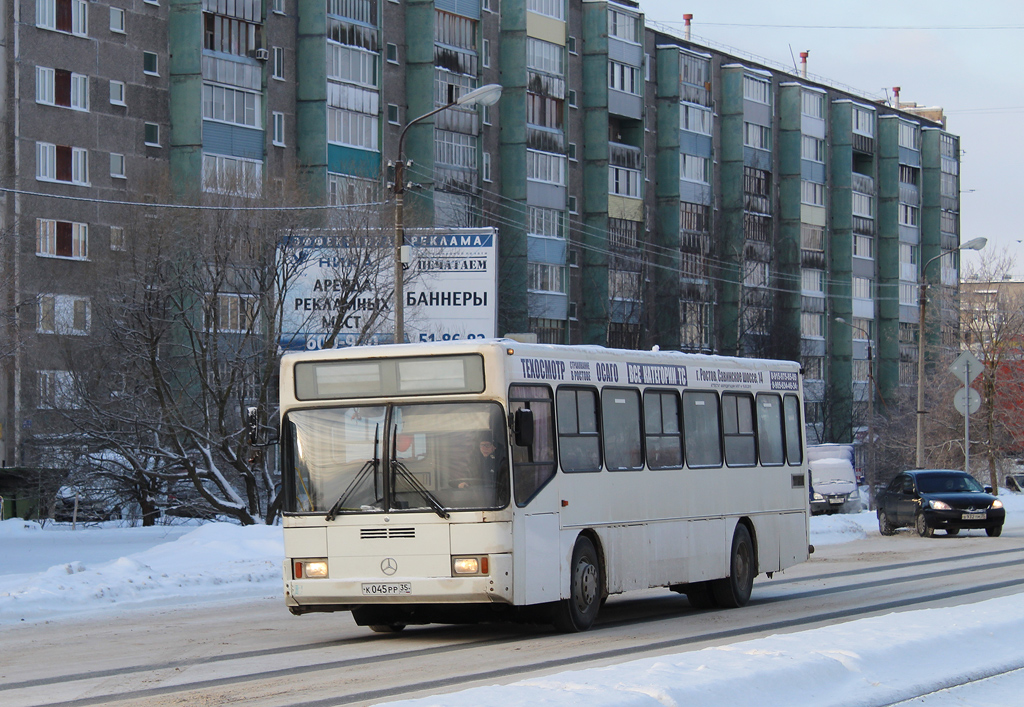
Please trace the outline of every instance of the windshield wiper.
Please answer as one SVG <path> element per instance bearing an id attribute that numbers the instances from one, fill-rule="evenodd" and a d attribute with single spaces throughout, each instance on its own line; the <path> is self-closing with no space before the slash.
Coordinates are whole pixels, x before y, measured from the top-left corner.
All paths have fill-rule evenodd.
<path id="1" fill-rule="evenodd" d="M 380 460 L 378 455 L 379 439 L 379 423 L 375 427 L 374 449 L 373 458 L 364 463 L 363 467 L 357 473 L 344 492 L 327 513 L 325 517 L 326 522 L 333 521 L 340 511 L 344 508 L 346 503 L 355 490 L 372 470 L 375 479 L 379 468 Z"/>
<path id="2" fill-rule="evenodd" d="M 397 426 L 393 433 L 391 465 L 413 489 L 425 500 L 439 517 L 448 520 L 450 516 L 438 499 L 425 487 L 416 478 L 396 457 L 396 452 Z"/>

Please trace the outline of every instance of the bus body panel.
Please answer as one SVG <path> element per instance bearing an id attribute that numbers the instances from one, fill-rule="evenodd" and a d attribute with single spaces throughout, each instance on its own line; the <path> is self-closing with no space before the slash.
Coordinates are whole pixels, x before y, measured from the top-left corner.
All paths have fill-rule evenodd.
<path id="1" fill-rule="evenodd" d="M 554 512 L 540 513 L 523 512 L 521 508 L 514 523 L 515 547 L 520 550 L 514 553 L 515 579 L 514 602 L 520 606 L 555 601 L 563 596 L 561 569 L 569 563 L 563 560 L 560 545 L 559 516 Z"/>

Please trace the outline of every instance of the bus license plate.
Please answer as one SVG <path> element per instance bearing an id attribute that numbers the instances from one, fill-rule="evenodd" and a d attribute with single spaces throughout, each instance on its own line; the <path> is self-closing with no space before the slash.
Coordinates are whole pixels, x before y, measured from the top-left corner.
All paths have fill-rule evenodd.
<path id="1" fill-rule="evenodd" d="M 986 519 L 986 513 L 962 513 L 962 520 L 982 520 Z"/>
<path id="2" fill-rule="evenodd" d="M 406 595 L 412 594 L 411 583 L 407 582 L 399 582 L 395 583 L 363 583 L 361 587 L 363 595 L 380 596 L 405 594 Z"/>

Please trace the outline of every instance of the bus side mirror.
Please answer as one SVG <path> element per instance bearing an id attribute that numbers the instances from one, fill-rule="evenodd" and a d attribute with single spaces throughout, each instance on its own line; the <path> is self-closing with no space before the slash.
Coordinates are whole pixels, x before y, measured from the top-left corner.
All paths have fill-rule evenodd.
<path id="1" fill-rule="evenodd" d="M 534 439 L 534 419 L 532 410 L 525 408 L 519 408 L 514 415 L 514 441 L 517 446 L 526 447 L 532 446 Z"/>

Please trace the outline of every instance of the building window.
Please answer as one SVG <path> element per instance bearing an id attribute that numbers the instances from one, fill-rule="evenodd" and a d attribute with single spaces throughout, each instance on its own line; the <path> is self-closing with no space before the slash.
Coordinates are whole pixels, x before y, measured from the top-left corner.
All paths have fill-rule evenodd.
<path id="1" fill-rule="evenodd" d="M 806 135 L 802 135 L 802 158 L 808 160 L 821 163 L 825 163 L 825 140 Z"/>
<path id="2" fill-rule="evenodd" d="M 635 44 L 639 44 L 639 31 L 640 25 L 638 17 L 613 9 L 609 9 L 608 14 L 608 35 Z"/>
<path id="3" fill-rule="evenodd" d="M 567 47 L 569 54 L 573 55 L 577 55 L 577 40 L 575 36 L 569 36 L 567 39 Z"/>
<path id="4" fill-rule="evenodd" d="M 40 294 L 38 298 L 38 305 L 39 315 L 37 325 L 37 333 L 85 336 L 88 335 L 91 322 L 90 302 L 88 298 L 70 295 Z"/>
<path id="5" fill-rule="evenodd" d="M 285 146 L 285 117 L 283 112 L 275 112 L 272 114 L 273 120 L 273 137 L 272 141 L 275 146 Z"/>
<path id="6" fill-rule="evenodd" d="M 257 92 L 245 90 L 207 83 L 203 83 L 202 87 L 203 105 L 203 119 L 257 128 L 262 128 L 261 118 L 262 114 L 262 95 Z"/>
<path id="7" fill-rule="evenodd" d="M 122 251 L 126 250 L 126 242 L 125 231 L 123 227 L 111 226 L 109 238 L 110 242 L 110 249 L 114 251 Z"/>
<path id="8" fill-rule="evenodd" d="M 868 109 L 854 106 L 852 110 L 852 129 L 854 133 L 860 134 L 869 137 L 874 137 L 874 112 Z"/>
<path id="9" fill-rule="evenodd" d="M 489 68 L 491 64 L 490 59 L 490 40 L 486 38 L 482 40 L 482 56 L 481 58 L 483 67 Z"/>
<path id="10" fill-rule="evenodd" d="M 273 79 L 284 80 L 284 48 L 276 46 L 272 48 L 273 54 L 272 75 Z"/>
<path id="11" fill-rule="evenodd" d="M 614 61 L 608 61 L 609 85 L 610 88 L 616 90 L 635 95 L 640 95 L 640 89 L 641 83 L 639 69 L 629 65 Z"/>
<path id="12" fill-rule="evenodd" d="M 124 82 L 111 80 L 109 85 L 110 87 L 110 103 L 116 105 L 126 106 L 125 97 L 125 86 Z"/>
<path id="13" fill-rule="evenodd" d="M 336 81 L 355 84 L 369 88 L 377 88 L 378 83 L 377 76 L 377 54 L 360 48 L 328 43 L 328 55 L 327 78 Z"/>
<path id="14" fill-rule="evenodd" d="M 805 250 L 824 252 L 824 228 L 820 226 L 805 224 L 801 224 L 801 248 Z"/>
<path id="15" fill-rule="evenodd" d="M 88 158 L 88 151 L 83 148 L 78 148 L 39 142 L 37 146 L 37 179 L 44 181 L 51 181 L 68 182 L 80 185 L 89 185 Z"/>
<path id="16" fill-rule="evenodd" d="M 88 111 L 89 107 L 89 78 L 84 75 L 65 70 L 37 66 L 36 73 L 36 102 L 43 104 L 67 107 L 77 110 Z"/>
<path id="17" fill-rule="evenodd" d="M 707 135 L 711 135 L 712 131 L 712 114 L 710 109 L 686 103 L 680 103 L 680 129 Z"/>
<path id="18" fill-rule="evenodd" d="M 285 0 L 272 0 L 272 12 L 276 14 L 285 14 Z"/>
<path id="19" fill-rule="evenodd" d="M 491 157 L 490 153 L 483 152 L 482 157 L 482 179 L 486 182 L 492 182 L 491 165 Z"/>
<path id="20" fill-rule="evenodd" d="M 73 374 L 69 371 L 63 370 L 41 370 L 37 371 L 39 388 L 38 409 L 77 409 L 80 405 L 80 400 L 75 390 Z"/>
<path id="21" fill-rule="evenodd" d="M 528 38 L 527 49 L 527 68 L 558 76 L 564 76 L 564 65 L 563 46 L 533 38 Z"/>
<path id="22" fill-rule="evenodd" d="M 88 256 L 88 225 L 83 223 L 68 222 L 49 219 L 37 219 L 37 255 L 85 260 Z"/>
<path id="23" fill-rule="evenodd" d="M 388 63 L 397 64 L 399 63 L 398 56 L 398 48 L 396 44 L 392 43 L 386 43 L 386 60 Z"/>
<path id="24" fill-rule="evenodd" d="M 802 114 L 815 118 L 824 118 L 824 95 L 818 92 L 803 90 L 801 93 L 801 108 Z"/>
<path id="25" fill-rule="evenodd" d="M 858 299 L 871 299 L 872 295 L 872 281 L 870 278 L 858 277 L 854 276 L 852 279 L 852 297 Z"/>
<path id="26" fill-rule="evenodd" d="M 568 92 L 568 102 L 570 107 L 575 108 L 577 107 L 577 91 L 570 89 Z"/>
<path id="27" fill-rule="evenodd" d="M 203 12 L 203 48 L 210 51 L 227 53 L 239 56 L 248 56 L 262 45 L 262 28 L 260 24 L 233 17 L 207 12 Z M 237 9 L 242 11 L 242 2 Z M 256 9 L 254 14 L 259 14 L 260 10 Z"/>
<path id="28" fill-rule="evenodd" d="M 566 164 L 566 156 L 533 150 L 527 150 L 527 179 L 565 186 Z"/>
<path id="29" fill-rule="evenodd" d="M 74 34 L 80 36 L 87 36 L 88 22 L 88 6 L 86 0 L 36 0 L 36 26 L 43 29 L 47 29 Z"/>
<path id="30" fill-rule="evenodd" d="M 400 121 L 399 106 L 395 104 L 388 104 L 387 111 L 388 123 L 395 125 L 401 125 Z"/>
<path id="31" fill-rule="evenodd" d="M 692 181 L 706 184 L 710 182 L 710 177 L 709 172 L 710 162 L 708 158 L 686 154 L 680 154 L 680 179 L 688 181 Z"/>
<path id="32" fill-rule="evenodd" d="M 262 192 L 262 161 L 208 154 L 203 154 L 203 191 L 225 194 L 254 197 L 259 196 Z"/>
<path id="33" fill-rule="evenodd" d="M 821 338 L 824 336 L 823 329 L 823 323 L 824 315 L 819 313 L 801 312 L 801 336 L 805 338 Z"/>
<path id="34" fill-rule="evenodd" d="M 557 130 L 561 130 L 563 126 L 563 103 L 561 99 L 528 92 L 526 96 L 526 119 L 528 124 Z"/>
<path id="35" fill-rule="evenodd" d="M 771 129 L 770 127 L 752 123 L 744 122 L 744 145 L 754 148 L 765 150 L 771 150 Z"/>
<path id="36" fill-rule="evenodd" d="M 874 200 L 873 196 L 859 192 L 852 192 L 852 214 L 866 218 L 874 218 L 874 213 L 873 208 L 874 204 Z"/>
<path id="37" fill-rule="evenodd" d="M 806 204 L 818 206 L 825 206 L 825 185 L 805 180 L 801 182 L 801 201 Z"/>
<path id="38" fill-rule="evenodd" d="M 759 78 L 744 74 L 743 81 L 744 98 L 753 101 L 764 104 L 771 104 L 771 82 L 767 79 Z"/>
<path id="39" fill-rule="evenodd" d="M 853 241 L 853 255 L 857 257 L 872 258 L 873 256 L 873 239 L 869 236 L 858 234 L 854 234 Z"/>
<path id="40" fill-rule="evenodd" d="M 491 115 L 491 106 L 484 105 L 480 106 L 481 110 L 481 120 L 483 124 L 488 126 L 492 124 Z"/>
<path id="41" fill-rule="evenodd" d="M 640 222 L 625 219 L 615 218 L 608 218 L 608 241 L 613 250 L 619 252 L 634 250 L 639 246 L 639 240 Z"/>
<path id="42" fill-rule="evenodd" d="M 533 12 L 555 18 L 555 19 L 564 20 L 564 4 L 563 0 L 527 0 L 526 9 Z"/>
<path id="43" fill-rule="evenodd" d="M 569 143 L 567 151 L 568 159 L 571 161 L 578 161 L 577 154 L 577 143 Z"/>
<path id="44" fill-rule="evenodd" d="M 917 207 L 906 204 L 900 203 L 898 209 L 898 217 L 900 225 L 915 227 L 919 225 L 919 210 Z"/>
<path id="45" fill-rule="evenodd" d="M 122 154 L 114 153 L 110 153 L 110 176 L 114 178 L 126 178 L 125 167 L 125 156 Z"/>
<path id="46" fill-rule="evenodd" d="M 344 110 L 328 106 L 327 113 L 328 142 L 343 145 L 374 151 L 378 150 L 378 117 L 374 115 Z"/>
<path id="47" fill-rule="evenodd" d="M 255 331 L 258 300 L 255 296 L 232 293 L 223 293 L 217 295 L 215 316 L 216 320 L 208 325 L 208 330 L 222 333 L 249 333 Z"/>
<path id="48" fill-rule="evenodd" d="M 125 11 L 120 8 L 110 7 L 110 19 L 109 28 L 112 32 L 121 33 L 125 33 Z"/>
<path id="49" fill-rule="evenodd" d="M 708 231 L 708 212 L 709 208 L 707 205 L 685 202 L 680 203 L 680 227 L 682 231 L 702 233 Z"/>
<path id="50" fill-rule="evenodd" d="M 160 147 L 159 125 L 154 123 L 144 123 L 144 142 L 146 146 Z"/>
<path id="51" fill-rule="evenodd" d="M 825 290 L 825 271 L 816 269 L 802 269 L 802 291 L 807 294 L 821 296 Z"/>
<path id="52" fill-rule="evenodd" d="M 568 196 L 568 209 L 570 213 L 575 215 L 578 214 L 577 197 L 575 196 Z"/>
<path id="53" fill-rule="evenodd" d="M 609 193 L 615 195 L 636 198 L 640 198 L 640 171 L 623 167 L 609 166 Z"/>
<path id="54" fill-rule="evenodd" d="M 159 75 L 158 70 L 158 54 L 151 52 L 143 52 L 143 69 L 145 74 L 150 75 Z"/>
<path id="55" fill-rule="evenodd" d="M 608 271 L 608 295 L 610 299 L 639 301 L 641 290 L 641 272 L 610 269 Z"/>
<path id="56" fill-rule="evenodd" d="M 920 133 L 919 126 L 910 123 L 900 122 L 898 130 L 898 146 L 913 150 L 920 150 Z"/>
<path id="57" fill-rule="evenodd" d="M 477 166 L 477 136 L 443 130 L 435 130 L 435 164 L 471 170 L 475 170 Z"/>
<path id="58" fill-rule="evenodd" d="M 528 263 L 528 290 L 564 293 L 564 266 L 544 263 Z"/>
<path id="59" fill-rule="evenodd" d="M 557 238 L 564 238 L 562 212 L 556 209 L 533 206 L 527 206 L 527 228 L 529 234 Z"/>

